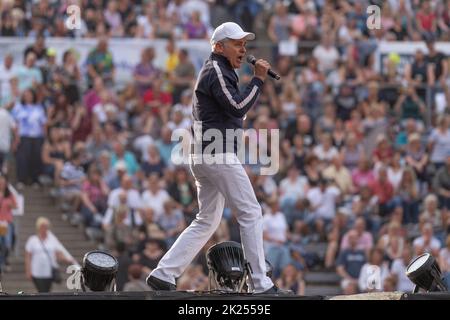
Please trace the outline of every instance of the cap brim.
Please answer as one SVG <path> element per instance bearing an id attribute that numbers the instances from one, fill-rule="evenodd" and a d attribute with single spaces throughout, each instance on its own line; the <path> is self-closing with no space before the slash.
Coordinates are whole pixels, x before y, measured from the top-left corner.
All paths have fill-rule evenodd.
<path id="1" fill-rule="evenodd" d="M 254 40 L 255 38 L 255 34 L 253 33 L 247 32 L 243 32 L 229 37 L 231 39 L 238 40 L 246 38 L 244 39 L 246 40 Z"/>

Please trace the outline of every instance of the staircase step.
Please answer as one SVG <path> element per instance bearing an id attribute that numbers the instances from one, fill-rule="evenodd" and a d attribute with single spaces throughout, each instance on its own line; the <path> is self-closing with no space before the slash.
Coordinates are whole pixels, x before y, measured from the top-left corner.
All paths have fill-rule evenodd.
<path id="1" fill-rule="evenodd" d="M 317 295 L 322 296 L 333 296 L 337 295 L 342 294 L 342 292 L 339 286 L 326 286 L 306 285 L 305 290 L 305 295 L 309 296 L 313 296 Z"/>
<path id="2" fill-rule="evenodd" d="M 327 284 L 331 284 L 338 285 L 340 281 L 340 277 L 338 274 L 331 272 L 308 272 L 307 274 L 306 272 L 304 279 L 307 284 L 320 284 L 322 285 Z"/>

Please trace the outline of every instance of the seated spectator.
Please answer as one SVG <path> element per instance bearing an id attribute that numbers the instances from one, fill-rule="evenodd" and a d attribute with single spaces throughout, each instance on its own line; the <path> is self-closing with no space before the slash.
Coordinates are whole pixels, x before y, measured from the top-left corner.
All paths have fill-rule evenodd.
<path id="1" fill-rule="evenodd" d="M 356 169 L 352 172 L 352 176 L 353 184 L 355 188 L 355 192 L 359 192 L 361 189 L 363 187 L 372 185 L 375 181 L 375 176 L 373 171 L 371 168 L 371 160 L 365 157 L 363 157 L 359 160 L 357 169 Z"/>
<path id="2" fill-rule="evenodd" d="M 314 226 L 321 239 L 325 239 L 327 227 L 328 227 L 334 218 L 336 213 L 336 205 L 339 201 L 341 194 L 338 188 L 325 178 L 321 178 L 318 186 L 311 188 L 307 193 L 307 198 L 310 204 L 311 213 L 307 218 L 307 223 Z"/>
<path id="3" fill-rule="evenodd" d="M 394 107 L 395 111 L 399 117 L 401 122 L 404 123 L 408 119 L 413 119 L 417 122 L 419 126 L 423 127 L 423 125 L 426 113 L 426 107 L 424 102 L 419 98 L 413 85 L 409 85 L 399 97 Z"/>
<path id="4" fill-rule="evenodd" d="M 349 248 L 341 252 L 338 257 L 336 264 L 337 266 L 336 270 L 341 278 L 341 287 L 343 291 L 343 294 L 356 294 L 358 291 L 358 280 L 360 276 L 361 269 L 366 262 L 366 255 L 364 251 L 357 249 L 357 241 L 358 237 L 357 232 L 354 230 L 349 233 L 348 240 L 349 244 Z"/>
<path id="5" fill-rule="evenodd" d="M 433 189 L 437 192 L 439 200 L 439 207 L 446 210 L 450 210 L 450 152 L 446 158 L 445 165 L 440 168 L 436 173 L 434 177 L 433 185 Z"/>
<path id="6" fill-rule="evenodd" d="M 187 39 L 205 39 L 209 36 L 208 35 L 207 29 L 204 23 L 202 22 L 200 12 L 198 11 L 193 11 L 192 14 L 191 19 L 184 26 L 185 33 L 184 34 L 184 38 Z"/>
<path id="7" fill-rule="evenodd" d="M 337 154 L 333 157 L 331 164 L 325 169 L 323 173 L 324 177 L 334 181 L 339 188 L 341 192 L 344 196 L 352 194 L 354 190 L 351 174 L 347 168 L 343 166 L 343 160 L 341 155 Z"/>
<path id="8" fill-rule="evenodd" d="M 147 283 L 141 279 L 144 274 L 142 266 L 139 264 L 133 264 L 128 267 L 128 277 L 129 281 L 124 285 L 123 291 L 126 292 L 130 292 L 151 291 L 150 287 L 146 284 Z"/>
<path id="9" fill-rule="evenodd" d="M 349 238 L 353 231 L 356 231 L 357 238 L 357 242 L 356 249 L 363 250 L 366 254 L 368 258 L 370 251 L 374 246 L 372 234 L 366 230 L 366 223 L 363 217 L 358 217 L 355 221 L 353 228 L 344 235 L 342 239 L 340 247 L 340 251 L 344 251 L 350 247 Z"/>
<path id="10" fill-rule="evenodd" d="M 106 184 L 101 178 L 101 172 L 94 165 L 90 165 L 87 179 L 83 182 L 81 200 L 81 213 L 84 219 L 84 223 L 86 227 L 91 227 L 100 228 L 103 216 L 107 208 L 107 198 L 109 193 L 109 189 Z"/>
<path id="11" fill-rule="evenodd" d="M 82 185 L 85 178 L 85 174 L 84 170 L 82 166 L 82 154 L 77 152 L 73 152 L 70 160 L 65 163 L 62 169 L 59 190 L 62 196 L 63 200 L 67 202 L 72 205 L 75 210 L 79 207 L 81 199 L 82 191 Z"/>
<path id="12" fill-rule="evenodd" d="M 426 168 L 428 163 L 429 157 L 427 153 L 423 147 L 421 143 L 420 135 L 416 133 L 408 135 L 408 144 L 406 150 L 405 160 L 406 164 L 412 167 L 418 179 L 421 184 L 427 182 L 429 178 L 426 172 Z"/>
<path id="13" fill-rule="evenodd" d="M 440 268 L 441 269 L 444 280 L 447 286 L 447 288 L 450 288 L 450 235 L 448 235 L 446 239 L 445 246 L 445 247 L 440 250 L 438 260 Z"/>
<path id="14" fill-rule="evenodd" d="M 177 283 L 177 290 L 194 291 L 192 290 L 200 291 L 204 291 L 208 289 L 208 278 L 205 274 L 203 270 L 203 266 L 200 264 L 191 264 L 186 270 Z"/>
<path id="15" fill-rule="evenodd" d="M 140 243 L 138 247 L 138 251 L 142 249 L 142 251 L 145 246 L 145 241 L 148 239 L 164 240 L 166 237 L 165 233 L 160 226 L 156 223 L 156 219 L 154 217 L 154 212 L 152 208 L 146 208 L 142 209 L 143 215 L 143 224 L 139 228 L 139 237 Z"/>
<path id="16" fill-rule="evenodd" d="M 125 150 L 124 144 L 119 141 L 117 141 L 113 143 L 113 148 L 114 152 L 112 153 L 111 160 L 111 165 L 114 166 L 120 161 L 124 162 L 126 166 L 128 174 L 133 175 L 139 170 L 139 166 L 133 153 L 129 151 Z"/>
<path id="17" fill-rule="evenodd" d="M 290 253 L 287 243 L 288 239 L 288 226 L 284 214 L 280 212 L 277 198 L 273 197 L 268 200 L 268 207 L 263 217 L 263 231 L 264 247 L 267 260 L 273 265 L 273 273 L 275 277 L 278 277 L 285 266 L 291 262 Z"/>
<path id="18" fill-rule="evenodd" d="M 387 169 L 387 172 L 389 181 L 393 185 L 395 192 L 399 192 L 399 186 L 402 180 L 404 169 L 401 163 L 402 159 L 401 157 L 401 153 L 399 151 L 395 151 L 393 156 L 391 160 L 389 161 L 389 165 Z"/>
<path id="19" fill-rule="evenodd" d="M 314 147 L 313 151 L 315 155 L 319 158 L 319 160 L 323 161 L 325 165 L 328 165 L 331 161 L 338 153 L 337 149 L 332 145 L 332 139 L 331 135 L 327 133 L 323 133 L 321 136 L 321 143 Z"/>
<path id="20" fill-rule="evenodd" d="M 299 170 L 294 166 L 289 169 L 287 177 L 281 180 L 279 188 L 280 198 L 280 203 L 281 211 L 285 214 L 288 224 L 291 224 L 293 221 L 293 216 L 297 202 L 302 199 L 305 198 L 308 185 L 307 179 L 303 176 L 299 175 Z"/>
<path id="21" fill-rule="evenodd" d="M 148 148 L 148 155 L 146 159 L 142 162 L 141 167 L 146 176 L 150 176 L 152 174 L 156 174 L 160 176 L 161 177 L 163 176 L 163 172 L 166 167 L 166 166 L 159 153 L 159 151 L 155 145 L 150 145 Z"/>
<path id="22" fill-rule="evenodd" d="M 405 239 L 402 233 L 401 226 L 395 222 L 391 222 L 388 226 L 387 234 L 382 235 L 379 239 L 377 244 L 377 248 L 383 250 L 384 255 L 384 259 L 391 262 L 397 259 L 401 258 L 405 245 Z"/>
<path id="23" fill-rule="evenodd" d="M 159 240 L 153 239 L 148 239 L 145 243 L 145 247 L 142 252 L 133 256 L 133 259 L 143 267 L 143 273 L 148 274 L 157 267 L 159 261 L 165 253 L 164 248 L 163 242 Z"/>
<path id="24" fill-rule="evenodd" d="M 122 208 L 126 207 L 126 215 L 124 221 L 125 224 L 133 227 L 142 225 L 142 218 L 139 212 L 142 208 L 141 198 L 139 193 L 133 186 L 133 181 L 131 176 L 124 174 L 122 177 L 120 187 L 111 191 L 108 197 L 108 203 L 107 201 L 108 208 L 102 221 L 102 225 L 105 230 L 109 229 L 114 222 L 114 218 L 115 210 L 121 206 Z"/>
<path id="25" fill-rule="evenodd" d="M 175 171 L 175 181 L 169 185 L 167 190 L 169 194 L 176 202 L 182 209 L 186 223 L 193 221 L 197 212 L 197 207 L 196 191 L 190 182 L 187 173 L 186 169 L 183 167 L 178 167 Z"/>
<path id="26" fill-rule="evenodd" d="M 294 265 L 288 263 L 283 269 L 280 276 L 276 281 L 276 285 L 280 288 L 284 290 L 289 290 L 298 295 L 305 295 L 305 281 L 303 280 L 303 276 L 301 272 L 296 269 Z"/>
<path id="27" fill-rule="evenodd" d="M 358 142 L 355 134 L 351 132 L 346 134 L 345 143 L 340 152 L 342 156 L 343 161 L 343 165 L 351 172 L 357 168 L 359 161 L 364 155 L 364 151 L 362 146 Z"/>
<path id="28" fill-rule="evenodd" d="M 144 191 L 142 195 L 142 204 L 144 208 L 152 208 L 155 221 L 161 216 L 163 215 L 164 211 L 164 203 L 168 201 L 170 197 L 167 191 L 161 187 L 161 183 L 157 174 L 151 174 L 147 180 L 147 190 Z"/>
<path id="29" fill-rule="evenodd" d="M 398 195 L 400 199 L 403 210 L 403 218 L 405 224 L 414 224 L 418 223 L 419 211 L 419 194 L 418 185 L 414 171 L 410 168 L 406 168 L 403 173 L 401 181 L 399 187 Z"/>
<path id="30" fill-rule="evenodd" d="M 437 127 L 433 128 L 428 138 L 428 149 L 430 153 L 430 163 L 433 165 L 434 173 L 439 169 L 445 165 L 447 159 L 450 152 L 450 131 L 448 121 L 445 116 L 442 115 L 437 118 Z"/>
<path id="31" fill-rule="evenodd" d="M 443 217 L 438 207 L 438 199 L 435 194 L 430 194 L 425 197 L 424 202 L 424 211 L 421 213 L 420 218 L 421 221 L 426 221 L 432 224 L 434 229 L 434 230 L 438 230 L 442 229 L 443 223 Z"/>
<path id="32" fill-rule="evenodd" d="M 86 61 L 87 67 L 87 78 L 88 86 L 92 87 L 95 78 L 100 77 L 107 86 L 113 85 L 115 76 L 115 68 L 112 53 L 108 49 L 108 42 L 106 37 L 104 37 L 99 40 L 97 45 L 89 54 Z"/>
<path id="33" fill-rule="evenodd" d="M 181 233 L 186 227 L 185 219 L 182 212 L 177 205 L 176 202 L 170 199 L 164 203 L 164 213 L 158 217 L 157 221 L 158 225 L 160 225 L 166 236 L 165 241 L 168 249 L 169 249 Z"/>
<path id="34" fill-rule="evenodd" d="M 429 253 L 436 257 L 440 256 L 439 255 L 439 251 L 441 248 L 441 244 L 438 239 L 434 237 L 433 232 L 433 227 L 431 223 L 425 223 L 422 227 L 421 232 L 421 236 L 415 239 L 413 242 L 415 256 L 418 256 L 424 253 Z"/>
<path id="35" fill-rule="evenodd" d="M 396 291 L 408 293 L 414 291 L 414 284 L 406 275 L 405 269 L 409 265 L 413 258 L 412 249 L 410 245 L 406 244 L 403 248 L 402 252 L 400 256 L 394 260 L 391 266 L 391 276 L 395 277 L 396 283 Z"/>
<path id="36" fill-rule="evenodd" d="M 59 185 L 60 175 L 64 165 L 64 162 L 70 159 L 71 153 L 70 143 L 65 139 L 62 128 L 56 127 L 49 127 L 48 137 L 43 145 L 42 152 L 42 161 L 44 165 L 44 174 L 45 174 L 54 179 L 55 185 Z"/>
<path id="37" fill-rule="evenodd" d="M 195 81 L 195 76 L 196 72 L 195 67 L 190 58 L 187 49 L 180 49 L 178 53 L 178 58 L 179 62 L 178 64 L 168 78 L 173 86 L 173 103 L 179 103 L 183 92 L 189 89 L 192 85 L 193 81 Z"/>
<path id="38" fill-rule="evenodd" d="M 382 166 L 378 171 L 378 178 L 369 185 L 373 193 L 378 199 L 379 209 L 380 209 L 379 213 L 381 217 L 385 217 L 391 214 L 395 207 L 400 205 L 398 198 L 394 197 L 394 189 L 392 185 L 389 181 L 387 175 L 387 171 L 386 167 Z"/>
<path id="39" fill-rule="evenodd" d="M 137 229 L 132 225 L 125 223 L 128 216 L 129 208 L 126 203 L 126 193 L 120 193 L 120 201 L 119 205 L 114 208 L 113 211 L 114 220 L 104 229 L 105 233 L 105 243 L 107 248 L 111 249 L 116 247 L 120 243 L 124 243 L 129 251 L 133 251 L 136 250 L 139 238 L 138 237 Z"/>
<path id="40" fill-rule="evenodd" d="M 383 251 L 377 248 L 373 248 L 370 252 L 369 258 L 368 262 L 363 265 L 361 269 L 358 281 L 358 284 L 360 292 L 367 292 L 382 291 L 384 282 L 389 275 L 389 268 L 387 263 L 383 259 Z"/>

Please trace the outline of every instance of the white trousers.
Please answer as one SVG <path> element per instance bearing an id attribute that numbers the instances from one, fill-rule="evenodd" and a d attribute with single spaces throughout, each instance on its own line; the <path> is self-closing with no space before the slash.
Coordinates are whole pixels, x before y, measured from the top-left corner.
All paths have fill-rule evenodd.
<path id="1" fill-rule="evenodd" d="M 196 181 L 198 195 L 199 211 L 194 221 L 182 233 L 170 249 L 159 262 L 158 267 L 150 274 L 156 277 L 174 284 L 176 279 L 182 274 L 216 230 L 221 220 L 226 199 L 230 206 L 237 214 L 237 219 L 240 226 L 240 234 L 245 258 L 250 264 L 253 271 L 252 276 L 255 287 L 255 292 L 262 292 L 272 287 L 274 282 L 266 275 L 266 266 L 263 246 L 262 213 L 261 207 L 257 201 L 253 188 L 245 170 L 235 154 L 222 154 L 215 157 L 226 157 L 228 161 L 223 164 L 212 163 L 214 164 L 200 163 L 198 156 L 191 155 L 191 171 Z"/>

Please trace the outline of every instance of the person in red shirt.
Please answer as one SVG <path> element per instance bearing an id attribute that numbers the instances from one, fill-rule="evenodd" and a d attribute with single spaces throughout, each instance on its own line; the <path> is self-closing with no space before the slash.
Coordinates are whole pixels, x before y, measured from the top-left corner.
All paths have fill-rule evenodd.
<path id="1" fill-rule="evenodd" d="M 7 180 L 5 176 L 0 175 L 0 274 L 2 270 L 4 265 L 8 265 L 7 257 L 12 248 L 13 237 L 14 233 L 13 218 L 12 210 L 17 207 L 15 198 L 9 188 Z"/>
<path id="2" fill-rule="evenodd" d="M 172 104 L 172 97 L 171 93 L 163 91 L 162 86 L 162 79 L 158 79 L 153 82 L 152 87 L 145 91 L 143 98 L 144 103 L 146 107 L 150 108 L 155 115 L 160 116 L 163 123 L 167 123 L 170 107 Z"/>
<path id="3" fill-rule="evenodd" d="M 431 6 L 430 1 L 427 0 L 422 2 L 422 4 L 421 8 L 417 13 L 416 18 L 418 23 L 417 24 L 418 28 L 421 33 L 428 32 L 432 32 L 430 33 L 436 34 L 437 30 L 437 17 L 435 13 L 432 9 Z"/>
<path id="4" fill-rule="evenodd" d="M 373 182 L 369 186 L 373 194 L 378 197 L 379 210 L 379 214 L 383 217 L 389 215 L 396 207 L 401 205 L 399 200 L 395 195 L 394 188 L 392 184 L 388 181 L 387 171 L 386 167 L 383 166 L 378 169 L 378 178 Z"/>

